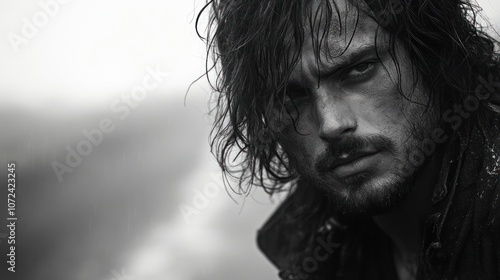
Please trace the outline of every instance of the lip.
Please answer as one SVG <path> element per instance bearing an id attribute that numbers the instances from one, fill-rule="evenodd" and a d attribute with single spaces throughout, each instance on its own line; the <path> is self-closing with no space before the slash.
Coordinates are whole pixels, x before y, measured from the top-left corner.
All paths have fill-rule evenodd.
<path id="1" fill-rule="evenodd" d="M 364 171 L 372 166 L 376 163 L 376 156 L 379 152 L 362 152 L 353 154 L 344 159 L 339 159 L 330 167 L 330 171 L 337 177 L 342 178 L 348 177 Z"/>

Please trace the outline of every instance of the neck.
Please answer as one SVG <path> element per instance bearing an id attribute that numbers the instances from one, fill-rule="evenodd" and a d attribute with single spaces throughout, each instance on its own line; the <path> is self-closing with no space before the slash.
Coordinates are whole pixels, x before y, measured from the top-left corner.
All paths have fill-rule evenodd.
<path id="1" fill-rule="evenodd" d="M 422 229 L 423 223 L 430 213 L 431 207 L 431 199 L 433 190 L 439 174 L 442 158 L 442 153 L 436 152 L 424 165 L 418 173 L 413 183 L 414 185 L 410 194 L 407 195 L 391 212 L 373 217 L 375 222 L 391 239 L 393 243 L 393 254 L 395 264 L 400 280 L 415 279 L 422 239 Z"/>

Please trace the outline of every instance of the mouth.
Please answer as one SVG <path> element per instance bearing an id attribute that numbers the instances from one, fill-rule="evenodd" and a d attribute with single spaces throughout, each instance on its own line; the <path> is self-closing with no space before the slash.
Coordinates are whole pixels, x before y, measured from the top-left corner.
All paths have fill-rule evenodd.
<path id="1" fill-rule="evenodd" d="M 343 155 L 333 162 L 333 164 L 328 167 L 328 171 L 333 173 L 336 177 L 341 178 L 352 176 L 365 171 L 376 164 L 378 160 L 377 159 L 379 152 L 358 152 L 351 154 Z"/>

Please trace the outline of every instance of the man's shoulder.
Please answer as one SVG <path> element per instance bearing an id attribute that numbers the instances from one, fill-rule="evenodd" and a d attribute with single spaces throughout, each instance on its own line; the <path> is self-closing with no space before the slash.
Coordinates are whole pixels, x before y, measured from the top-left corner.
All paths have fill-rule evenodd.
<path id="1" fill-rule="evenodd" d="M 311 200 L 322 199 L 325 197 L 318 198 L 313 190 L 299 181 L 299 186 L 284 200 L 258 231 L 257 236 L 257 243 L 259 248 L 270 261 L 280 270 L 282 274 L 294 267 L 299 266 L 310 257 L 314 258 L 315 250 L 320 252 L 320 259 L 324 259 L 321 263 L 325 263 L 327 258 L 331 261 L 330 257 L 337 254 L 342 232 L 345 228 L 328 214 L 322 207 L 323 201 L 317 201 L 313 204 Z M 306 196 L 302 188 L 306 188 L 310 195 Z M 320 261 L 317 261 L 320 267 Z M 320 247 L 323 249 L 316 249 Z"/>
<path id="2" fill-rule="evenodd" d="M 257 243 L 260 249 L 274 265 L 280 269 L 285 268 L 299 259 L 301 254 L 305 251 L 313 237 L 312 236 L 317 229 L 320 219 L 317 215 L 307 215 L 308 210 L 304 210 L 305 205 L 300 205 L 303 198 L 297 191 L 293 191 L 289 195 L 278 207 L 275 211 L 258 231 L 257 236 Z"/>
<path id="3" fill-rule="evenodd" d="M 344 229 L 332 218 L 325 221 L 322 226 L 319 226 L 322 220 L 316 217 L 312 216 L 308 219 L 303 219 L 299 216 L 295 216 L 294 209 L 290 206 L 294 204 L 292 197 L 282 203 L 258 232 L 257 241 L 259 248 L 274 265 L 278 268 L 281 279 L 324 279 L 329 278 L 336 273 L 338 266 L 337 261 L 341 251 L 341 247 L 344 239 Z"/>

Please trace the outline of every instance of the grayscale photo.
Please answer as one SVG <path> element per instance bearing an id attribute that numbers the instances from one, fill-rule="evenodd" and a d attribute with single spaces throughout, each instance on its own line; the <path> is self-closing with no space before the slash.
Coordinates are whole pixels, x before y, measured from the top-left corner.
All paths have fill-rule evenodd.
<path id="1" fill-rule="evenodd" d="M 6 0 L 0 2 L 0 81 L 1 107 L 0 159 L 2 187 L 0 193 L 0 280 L 15 280 L 500 280 L 500 1 L 494 0 L 104 0 Z"/>

